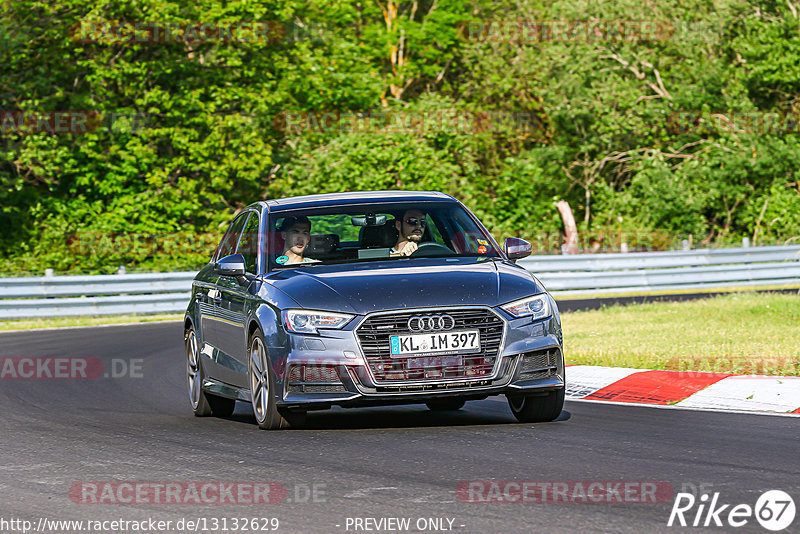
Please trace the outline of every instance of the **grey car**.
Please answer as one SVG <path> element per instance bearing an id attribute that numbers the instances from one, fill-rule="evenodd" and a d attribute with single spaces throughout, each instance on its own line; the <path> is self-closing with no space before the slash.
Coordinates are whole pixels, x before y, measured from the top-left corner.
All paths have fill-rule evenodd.
<path id="1" fill-rule="evenodd" d="M 466 402 L 504 393 L 513 413 L 520 422 L 551 421 L 559 417 L 564 403 L 565 379 L 561 323 L 556 303 L 537 278 L 514 262 L 532 252 L 529 242 L 508 237 L 502 249 L 482 224 L 461 202 L 444 193 L 387 191 L 315 195 L 257 202 L 235 216 L 208 264 L 195 277 L 185 320 L 188 392 L 195 416 L 229 416 L 238 401 L 251 403 L 259 428 L 276 429 L 302 424 L 308 411 L 332 408 L 424 403 L 432 410 L 459 410 Z"/>

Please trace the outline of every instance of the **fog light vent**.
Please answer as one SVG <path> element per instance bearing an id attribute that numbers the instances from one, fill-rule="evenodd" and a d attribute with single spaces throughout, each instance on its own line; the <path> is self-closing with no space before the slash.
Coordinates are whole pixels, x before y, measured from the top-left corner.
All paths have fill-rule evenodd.
<path id="1" fill-rule="evenodd" d="M 551 350 L 537 351 L 521 354 L 522 360 L 520 364 L 520 377 L 525 379 L 547 377 L 557 374 L 558 366 L 557 358 L 558 350 Z"/>
<path id="2" fill-rule="evenodd" d="M 288 380 L 289 384 L 288 391 L 292 393 L 338 393 L 347 391 L 340 379 L 336 366 L 311 364 L 304 364 L 292 366 L 289 371 Z"/>

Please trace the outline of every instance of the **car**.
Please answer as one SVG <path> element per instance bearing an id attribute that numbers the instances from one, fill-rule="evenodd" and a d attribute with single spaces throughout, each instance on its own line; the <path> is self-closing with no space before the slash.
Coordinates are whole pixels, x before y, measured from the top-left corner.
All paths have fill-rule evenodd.
<path id="1" fill-rule="evenodd" d="M 538 279 L 515 261 L 532 253 L 529 242 L 508 236 L 502 249 L 476 216 L 458 200 L 441 192 L 373 191 L 300 196 L 253 203 L 235 216 L 208 263 L 195 277 L 184 323 L 188 392 L 195 416 L 230 416 L 237 400 L 250 403 L 260 429 L 277 429 L 303 425 L 309 411 L 343 407 L 425 404 L 433 411 L 458 410 L 468 401 L 504 394 L 515 418 L 524 423 L 553 421 L 561 415 L 566 388 L 561 321 L 556 303 Z"/>

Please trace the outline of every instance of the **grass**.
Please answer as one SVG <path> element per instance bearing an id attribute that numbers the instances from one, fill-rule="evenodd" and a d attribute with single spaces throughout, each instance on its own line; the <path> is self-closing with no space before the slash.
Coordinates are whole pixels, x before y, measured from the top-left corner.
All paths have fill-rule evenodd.
<path id="1" fill-rule="evenodd" d="M 0 321 L 0 331 L 24 330 L 46 328 L 88 326 L 129 323 L 138 323 L 171 320 L 181 320 L 184 314 L 163 314 L 161 315 L 138 315 L 116 316 L 88 317 L 72 317 Z"/>
<path id="2" fill-rule="evenodd" d="M 597 365 L 687 371 L 709 371 L 742 374 L 759 374 L 800 376 L 800 297 L 793 294 L 775 294 L 750 292 L 723 295 L 694 301 L 609 306 L 600 310 L 562 313 L 566 364 Z"/>
<path id="3" fill-rule="evenodd" d="M 589 293 L 565 294 L 558 291 L 551 292 L 557 301 L 562 301 L 580 299 L 607 298 L 623 297 L 673 295 L 705 293 L 728 293 L 753 292 L 752 286 L 725 286 L 723 287 L 709 287 L 689 289 L 657 290 L 601 293 L 603 292 Z M 770 285 L 758 286 L 757 290 L 761 292 L 773 290 L 798 290 L 800 293 L 800 285 L 796 284 L 776 284 Z"/>

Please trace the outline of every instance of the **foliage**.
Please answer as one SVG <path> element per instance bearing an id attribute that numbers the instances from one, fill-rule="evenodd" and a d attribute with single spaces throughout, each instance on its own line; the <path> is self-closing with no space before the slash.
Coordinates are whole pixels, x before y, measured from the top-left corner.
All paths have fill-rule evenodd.
<path id="1" fill-rule="evenodd" d="M 193 269 L 205 262 L 230 217 L 252 201 L 288 195 L 359 189 L 438 189 L 462 199 L 498 236 L 515 235 L 532 240 L 540 251 L 557 251 L 562 225 L 554 203 L 567 199 L 575 213 L 582 244 L 665 248 L 690 235 L 696 244 L 724 245 L 748 237 L 762 245 L 800 239 L 800 156 L 797 119 L 800 85 L 800 5 L 762 0 L 666 0 L 660 3 L 519 0 L 499 3 L 487 0 L 323 0 L 312 3 L 289 0 L 202 0 L 189 4 L 172 0 L 8 0 L 0 5 L 0 110 L 38 112 L 74 111 L 95 113 L 90 131 L 69 133 L 19 132 L 3 121 L 0 144 L 0 270 L 4 272 L 78 271 L 114 272 L 121 263 L 132 269 Z M 154 21 L 184 26 L 271 21 L 268 39 L 195 39 L 187 32 L 172 40 L 126 40 L 122 34 L 85 30 L 103 21 Z M 583 21 L 556 34 L 514 33 L 515 23 Z M 358 115 L 406 119 L 406 126 L 352 127 Z M 619 21 L 651 21 L 639 34 L 614 34 Z M 781 117 L 779 128 L 769 128 L 762 119 L 769 112 Z M 421 117 L 433 118 L 423 128 L 413 121 Z M 335 119 L 314 122 L 326 112 Z"/>

